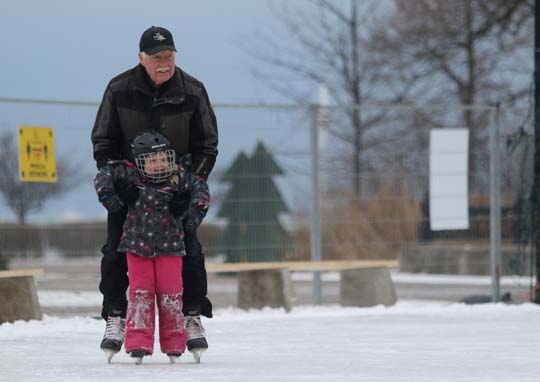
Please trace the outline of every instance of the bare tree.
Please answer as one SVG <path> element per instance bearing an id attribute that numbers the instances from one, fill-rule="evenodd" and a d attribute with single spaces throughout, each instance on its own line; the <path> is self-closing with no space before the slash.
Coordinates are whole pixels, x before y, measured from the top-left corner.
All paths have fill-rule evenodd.
<path id="1" fill-rule="evenodd" d="M 281 33 L 256 36 L 256 45 L 259 49 L 249 48 L 248 52 L 262 63 L 254 72 L 256 77 L 263 80 L 273 89 L 297 102 L 306 102 L 306 91 L 293 91 L 300 78 L 313 89 L 321 82 L 326 84 L 332 97 L 338 105 L 357 105 L 343 112 L 343 119 L 336 115 L 340 110 L 333 111 L 330 134 L 349 150 L 339 150 L 343 159 L 343 151 L 351 154 L 342 161 L 352 166 L 353 186 L 356 195 L 362 195 L 362 178 L 368 172 L 381 173 L 373 166 L 392 159 L 381 154 L 387 146 L 407 151 L 402 145 L 405 128 L 403 121 L 392 123 L 403 116 L 391 113 L 390 108 L 372 105 L 403 103 L 438 103 L 470 106 L 475 104 L 512 103 L 523 99 L 527 95 L 528 68 L 523 66 L 525 54 L 529 54 L 531 41 L 532 0 L 397 0 L 393 1 L 323 0 L 306 0 L 302 2 L 278 2 L 274 10 L 282 29 Z M 470 146 L 477 151 L 483 131 L 477 126 L 486 125 L 486 114 L 476 115 L 470 108 L 464 107 L 459 125 L 469 127 L 471 133 Z M 440 113 L 419 116 L 410 114 L 411 122 L 421 120 L 436 126 Z M 479 154 L 469 159 L 471 175 L 475 173 L 475 165 L 484 158 Z M 281 39 L 284 30 L 287 36 L 287 40 Z M 393 162 L 404 163 L 392 156 Z"/>
<path id="2" fill-rule="evenodd" d="M 276 16 L 289 37 L 285 42 L 274 35 L 257 37 L 257 49 L 248 49 L 249 53 L 260 61 L 262 65 L 254 71 L 257 78 L 265 81 L 270 87 L 297 102 L 306 103 L 306 94 L 290 85 L 300 78 L 307 81 L 312 92 L 322 83 L 326 84 L 332 98 L 340 105 L 347 105 L 347 107 L 332 111 L 332 125 L 329 131 L 330 135 L 348 150 L 339 150 L 341 162 L 352 167 L 347 172 L 353 175 L 352 184 L 355 195 L 361 195 L 363 186 L 362 177 L 369 169 L 368 157 L 380 149 L 381 137 L 371 133 L 386 117 L 389 111 L 384 109 L 365 111 L 361 105 L 377 103 L 394 103 L 402 101 L 415 85 L 415 75 L 408 77 L 400 77 L 401 73 L 385 71 L 383 67 L 371 64 L 371 59 L 366 50 L 369 45 L 369 27 L 373 19 L 373 13 L 378 11 L 379 1 L 351 1 L 307 0 L 302 3 L 280 2 L 281 7 L 274 8 Z M 265 66 L 271 68 L 271 74 L 263 70 Z M 342 155 L 349 151 L 350 156 Z"/>
<path id="3" fill-rule="evenodd" d="M 481 143 L 485 137 L 487 122 L 485 113 L 475 113 L 472 107 L 477 104 L 514 103 L 525 98 L 528 92 L 531 65 L 528 59 L 532 42 L 532 2 L 528 0 L 458 0 L 454 1 L 436 0 L 394 0 L 393 11 L 381 18 L 372 30 L 370 51 L 373 57 L 378 57 L 379 64 L 394 70 L 415 72 L 419 68 L 425 68 L 421 81 L 428 85 L 421 93 L 414 94 L 418 103 L 425 102 L 462 105 L 461 123 L 470 130 L 470 143 L 469 172 L 472 180 L 478 180 L 477 167 L 485 157 Z M 471 182 L 471 189 L 480 186 Z"/>
<path id="4" fill-rule="evenodd" d="M 0 134 L 0 193 L 4 199 L 7 205 L 14 213 L 19 224 L 25 224 L 27 215 L 31 211 L 37 211 L 43 208 L 47 201 L 59 197 L 73 188 L 80 183 L 82 175 L 77 166 L 72 159 L 63 158 L 57 159 L 58 183 L 21 182 L 19 179 L 18 158 L 18 150 L 13 133 L 6 131 Z"/>

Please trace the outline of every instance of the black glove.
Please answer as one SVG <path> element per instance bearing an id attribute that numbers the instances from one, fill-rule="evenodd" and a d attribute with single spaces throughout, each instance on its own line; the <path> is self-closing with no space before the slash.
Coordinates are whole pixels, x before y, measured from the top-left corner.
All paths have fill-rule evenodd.
<path id="1" fill-rule="evenodd" d="M 130 183 L 131 184 L 120 184 L 115 187 L 118 197 L 123 204 L 127 206 L 133 206 L 138 198 L 139 196 L 139 190 L 134 184 Z"/>
<path id="2" fill-rule="evenodd" d="M 201 223 L 206 213 L 197 208 L 189 208 L 182 216 L 182 220 L 185 230 L 189 232 L 194 232 L 198 227 Z"/>
<path id="3" fill-rule="evenodd" d="M 169 205 L 169 210 L 174 217 L 177 218 L 182 217 L 183 214 L 188 210 L 190 202 L 190 197 L 179 193 L 174 196 L 173 199 L 170 200 Z"/>
<path id="4" fill-rule="evenodd" d="M 124 206 L 124 205 L 120 199 L 117 194 L 110 192 L 104 192 L 99 195 L 99 200 L 107 210 L 110 213 L 114 213 L 120 211 Z"/>

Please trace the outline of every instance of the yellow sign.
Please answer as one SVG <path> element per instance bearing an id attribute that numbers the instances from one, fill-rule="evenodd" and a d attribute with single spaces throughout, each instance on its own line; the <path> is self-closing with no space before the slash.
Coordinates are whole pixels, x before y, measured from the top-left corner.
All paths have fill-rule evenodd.
<path id="1" fill-rule="evenodd" d="M 46 182 L 57 183 L 57 174 L 54 150 L 54 146 L 53 129 L 45 127 L 25 126 L 19 126 L 19 168 L 20 180 L 24 182 Z"/>

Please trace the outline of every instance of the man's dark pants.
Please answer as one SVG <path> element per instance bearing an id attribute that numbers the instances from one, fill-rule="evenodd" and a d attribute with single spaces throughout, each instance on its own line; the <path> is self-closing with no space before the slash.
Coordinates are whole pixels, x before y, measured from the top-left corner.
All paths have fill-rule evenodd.
<path id="1" fill-rule="evenodd" d="M 101 280 L 99 289 L 103 296 L 103 306 L 101 316 L 106 320 L 109 315 L 115 315 L 126 316 L 127 308 L 126 290 L 129 284 L 127 273 L 127 263 L 125 253 L 116 252 L 122 232 L 122 228 L 128 211 L 124 209 L 116 213 L 109 213 L 107 221 L 107 242 L 102 249 L 103 256 L 101 262 Z M 212 306 L 207 297 L 207 277 L 204 258 L 201 245 L 195 232 L 185 232 L 185 243 L 187 255 L 183 257 L 183 270 L 182 274 L 184 291 L 183 297 L 184 315 L 194 310 L 207 317 L 212 318 Z"/>

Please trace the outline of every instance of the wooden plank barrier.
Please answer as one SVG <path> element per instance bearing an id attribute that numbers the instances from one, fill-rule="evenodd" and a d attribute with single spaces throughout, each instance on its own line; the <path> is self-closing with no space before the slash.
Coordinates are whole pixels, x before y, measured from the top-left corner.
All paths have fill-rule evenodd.
<path id="1" fill-rule="evenodd" d="M 365 307 L 377 305 L 393 305 L 397 300 L 393 283 L 390 277 L 389 268 L 397 268 L 399 265 L 397 260 L 340 260 L 336 261 L 299 261 L 277 262 L 229 263 L 206 263 L 207 272 L 239 273 L 238 282 L 238 306 L 243 309 L 259 309 L 266 306 L 273 307 L 282 307 L 287 311 L 291 310 L 292 285 L 290 281 L 290 272 L 319 272 L 340 271 L 340 297 L 342 306 L 352 306 Z"/>
<path id="2" fill-rule="evenodd" d="M 40 320 L 42 316 L 37 294 L 34 276 L 43 275 L 44 269 L 20 269 L 18 270 L 10 270 L 0 271 L 0 324 L 6 322 L 12 322 L 18 320 L 29 320 L 33 319 Z"/>
<path id="3" fill-rule="evenodd" d="M 291 272 L 298 271 L 302 272 L 323 271 L 339 271 L 347 269 L 351 269 L 379 267 L 397 268 L 399 265 L 398 260 L 342 260 L 328 261 L 296 261 L 274 262 L 251 262 L 229 263 L 206 263 L 207 272 L 237 272 L 258 270 L 279 269 L 287 269 Z"/>

